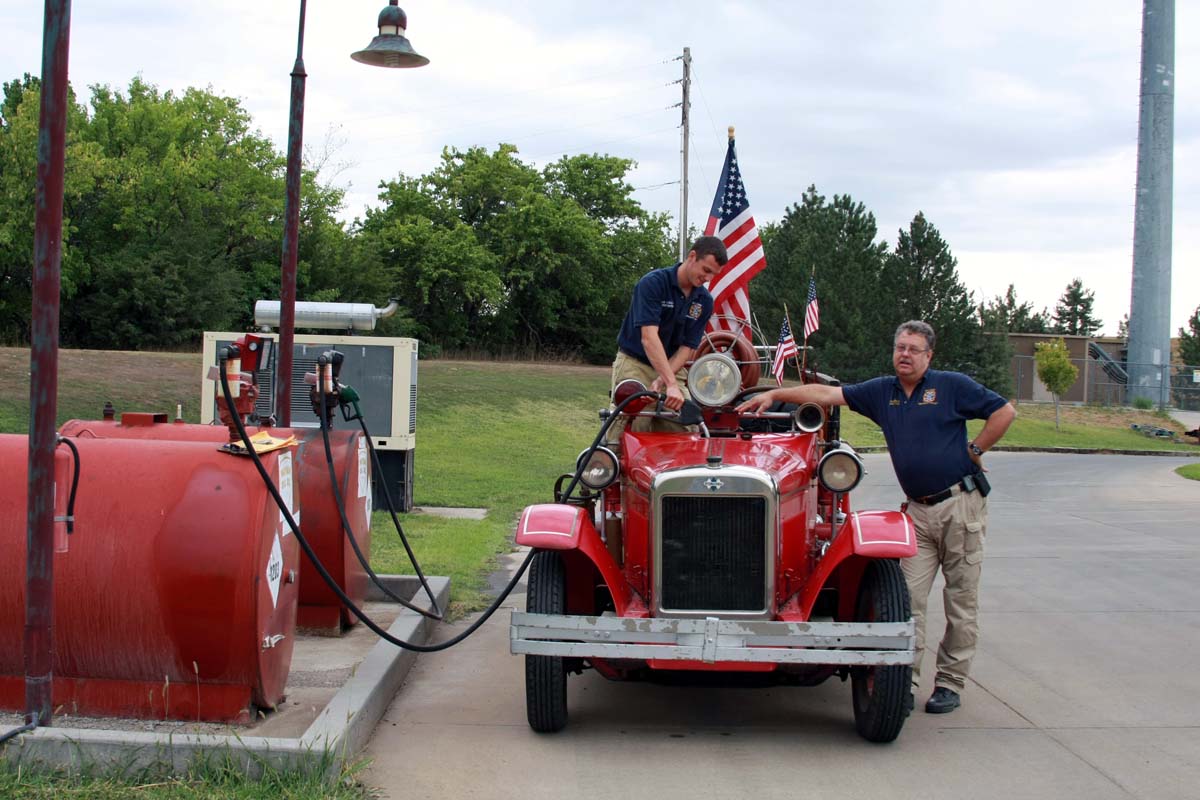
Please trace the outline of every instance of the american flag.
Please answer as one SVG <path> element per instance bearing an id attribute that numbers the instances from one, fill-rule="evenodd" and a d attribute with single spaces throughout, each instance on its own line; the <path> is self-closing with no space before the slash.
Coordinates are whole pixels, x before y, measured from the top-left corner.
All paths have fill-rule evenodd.
<path id="1" fill-rule="evenodd" d="M 727 248 L 728 262 L 708 287 L 714 299 L 714 311 L 708 325 L 709 330 L 733 330 L 742 327 L 736 320 L 742 320 L 747 326 L 750 319 L 748 282 L 766 266 L 765 254 L 749 205 L 737 160 L 734 140 L 730 137 L 724 166 L 704 234 L 720 237 Z M 718 319 L 718 315 L 724 315 L 733 319 Z"/>
<path id="2" fill-rule="evenodd" d="M 804 333 L 804 339 L 807 340 L 812 333 L 818 330 L 819 326 L 819 310 L 817 296 L 815 286 L 815 276 L 810 281 L 805 314 Z"/>
<path id="3" fill-rule="evenodd" d="M 786 365 L 786 360 L 799 354 L 788 320 L 785 316 L 782 326 L 771 372 L 777 380 L 777 384 L 782 385 L 782 380 Z"/>

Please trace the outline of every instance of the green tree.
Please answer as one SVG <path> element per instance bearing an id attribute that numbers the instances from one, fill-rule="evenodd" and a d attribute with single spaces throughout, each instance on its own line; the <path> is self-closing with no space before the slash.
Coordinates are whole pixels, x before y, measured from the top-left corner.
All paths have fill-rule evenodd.
<path id="1" fill-rule="evenodd" d="M 1071 361 L 1064 340 L 1060 338 L 1047 342 L 1039 342 L 1035 344 L 1035 359 L 1038 377 L 1052 394 L 1055 402 L 1056 430 L 1060 430 L 1060 398 L 1074 383 L 1078 376 L 1078 369 Z"/>
<path id="2" fill-rule="evenodd" d="M 929 323 L 937 334 L 937 362 L 940 368 L 962 371 L 1003 394 L 1010 393 L 1010 372 L 1011 350 L 1004 336 L 985 336 L 976 316 L 977 312 L 973 298 L 960 281 L 957 272 L 957 262 L 937 228 L 918 211 L 907 230 L 899 230 L 895 250 L 885 259 L 881 282 L 883 300 L 879 303 L 899 322 L 910 319 L 920 319 Z"/>
<path id="3" fill-rule="evenodd" d="M 750 282 L 751 304 L 768 340 L 780 329 L 785 303 L 797 327 L 806 305 L 810 274 L 815 276 L 821 314 L 820 329 L 808 343 L 814 347 L 808 363 L 849 382 L 877 376 L 888 368 L 888 344 L 897 321 L 881 316 L 878 290 L 887 243 L 876 241 L 877 227 L 874 215 L 848 195 L 827 199 L 810 185 L 800 203 L 791 205 L 780 224 L 768 228 L 764 246 L 768 267 Z"/>
<path id="4" fill-rule="evenodd" d="M 380 195 L 383 207 L 370 210 L 361 228 L 364 263 L 378 263 L 408 310 L 416 333 L 444 348 L 478 348 L 498 352 L 576 354 L 597 362 L 610 359 L 632 286 L 644 272 L 672 261 L 666 216 L 647 214 L 632 198 L 626 175 L 633 162 L 611 156 L 583 155 L 563 158 L 539 171 L 519 159 L 515 147 L 503 143 L 493 152 L 477 147 L 462 151 L 447 148 L 438 167 L 426 176 L 386 183 Z"/>
<path id="5" fill-rule="evenodd" d="M 27 74 L 23 78 L 5 83 L 0 108 L 0 342 L 23 344 L 28 342 L 30 325 L 37 154 L 40 105 L 40 80 Z M 98 165 L 94 149 L 79 139 L 87 121 L 86 110 L 75 101 L 74 93 L 68 90 L 63 224 L 65 239 L 61 262 L 61 294 L 64 300 L 72 299 L 86 275 L 87 265 L 71 242 L 77 219 L 86 216 L 88 210 L 79 200 L 96 181 Z"/>
<path id="6" fill-rule="evenodd" d="M 1084 289 L 1081 279 L 1076 278 L 1066 287 L 1055 308 L 1053 316 L 1054 323 L 1053 332 L 1060 334 L 1091 336 L 1101 328 L 1103 322 L 1093 315 L 1094 292 Z"/>
<path id="7" fill-rule="evenodd" d="M 1035 312 L 1030 302 L 1017 303 L 1014 284 L 1010 284 L 1004 296 L 999 296 L 979 305 L 979 317 L 981 326 L 987 331 L 1001 331 L 1015 333 L 1047 333 L 1050 327 L 1049 314 L 1045 311 Z"/>
<path id="8" fill-rule="evenodd" d="M 1183 364 L 1200 368 L 1200 305 L 1188 319 L 1186 328 L 1181 327 L 1179 331 L 1180 345 L 1179 344 L 1180 356 Z"/>

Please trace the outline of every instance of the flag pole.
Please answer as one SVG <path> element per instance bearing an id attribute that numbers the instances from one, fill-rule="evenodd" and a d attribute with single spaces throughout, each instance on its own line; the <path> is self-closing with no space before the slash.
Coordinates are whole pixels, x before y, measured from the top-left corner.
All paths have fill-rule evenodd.
<path id="1" fill-rule="evenodd" d="M 801 383 L 804 383 L 804 368 L 797 356 L 793 355 L 793 360 L 797 367 L 799 372 L 799 376 Z M 785 302 L 784 304 L 785 318 L 787 321 L 788 327 L 792 334 L 794 341 L 794 333 L 795 329 L 792 325 L 790 318 L 790 314 Z M 804 353 L 807 354 L 806 344 Z"/>
<path id="2" fill-rule="evenodd" d="M 807 361 L 807 352 L 808 348 L 807 344 L 808 334 L 807 320 L 808 308 L 807 309 L 808 299 L 806 294 L 805 305 L 805 321 L 803 343 L 803 361 L 800 368 L 801 376 L 800 374 L 801 382 L 804 383 L 804 371 Z M 810 288 L 815 280 L 815 262 L 810 272 Z"/>

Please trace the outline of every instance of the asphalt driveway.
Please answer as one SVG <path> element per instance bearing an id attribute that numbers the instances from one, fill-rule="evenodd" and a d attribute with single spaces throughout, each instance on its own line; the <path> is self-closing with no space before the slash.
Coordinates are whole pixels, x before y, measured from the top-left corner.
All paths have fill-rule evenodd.
<path id="1" fill-rule="evenodd" d="M 590 672 L 569 681 L 570 726 L 560 734 L 536 735 L 525 725 L 523 659 L 508 654 L 507 614 L 501 611 L 467 642 L 446 652 L 421 656 L 367 748 L 373 762 L 362 778 L 391 798 L 742 798 L 1004 798 L 1162 799 L 1200 797 L 1200 482 L 1181 479 L 1172 470 L 1192 458 L 994 453 L 986 458 L 994 487 L 982 588 L 981 645 L 960 710 L 946 716 L 926 715 L 919 705 L 895 744 L 872 746 L 854 732 L 849 685 L 833 680 L 815 688 L 715 689 L 610 683 Z M 869 475 L 855 495 L 856 508 L 895 508 L 901 499 L 886 455 L 867 456 Z M 931 637 L 936 642 L 941 620 L 940 580 L 930 601 Z M 513 594 L 507 605 L 524 608 L 524 594 Z"/>

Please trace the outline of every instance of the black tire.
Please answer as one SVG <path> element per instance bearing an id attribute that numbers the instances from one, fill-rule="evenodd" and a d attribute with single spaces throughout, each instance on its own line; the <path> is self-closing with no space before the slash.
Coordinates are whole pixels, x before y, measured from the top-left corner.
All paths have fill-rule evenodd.
<path id="1" fill-rule="evenodd" d="M 907 700 L 911 690 L 912 667 L 908 665 L 893 666 L 855 667 L 851 669 L 852 694 L 856 729 L 867 740 L 881 743 L 893 741 L 899 734 L 908 715 Z M 898 560 L 874 560 L 865 569 L 856 608 L 856 622 L 906 622 L 911 615 L 909 592 Z"/>
<path id="2" fill-rule="evenodd" d="M 527 719 L 531 728 L 540 734 L 561 731 L 567 725 L 567 674 L 562 657 L 526 655 L 525 660 Z M 565 569 L 561 555 L 557 551 L 543 550 L 535 554 L 529 570 L 526 610 L 531 613 L 554 614 L 559 615 L 565 613 L 566 582 Z"/>

